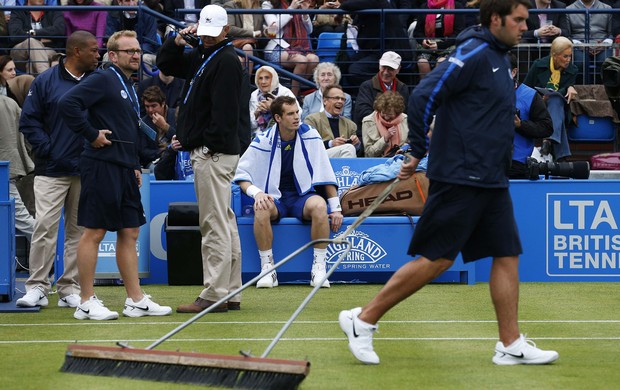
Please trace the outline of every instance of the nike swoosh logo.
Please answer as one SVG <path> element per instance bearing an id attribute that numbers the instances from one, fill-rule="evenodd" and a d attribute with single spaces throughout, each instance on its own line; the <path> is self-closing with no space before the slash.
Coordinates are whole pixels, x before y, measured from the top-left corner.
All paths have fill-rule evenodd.
<path id="1" fill-rule="evenodd" d="M 506 352 L 497 351 L 498 353 L 502 353 L 504 356 L 507 355 L 517 358 L 522 358 L 520 359 L 524 358 L 524 354 L 522 353 L 518 355 L 513 354 Z"/>
<path id="2" fill-rule="evenodd" d="M 355 338 L 359 337 L 359 335 L 356 331 L 355 325 L 354 318 L 352 318 L 352 322 L 353 334 Z"/>
<path id="3" fill-rule="evenodd" d="M 82 311 L 87 314 L 91 313 L 90 312 L 90 308 L 89 310 L 85 310 L 78 307 L 78 309 Z"/>
<path id="4" fill-rule="evenodd" d="M 150 310 L 148 306 L 142 307 L 130 305 L 127 305 L 128 307 L 141 310 L 146 311 Z"/>
<path id="5" fill-rule="evenodd" d="M 492 70 L 494 73 L 499 70 L 499 66 L 498 68 L 492 68 Z"/>
<path id="6" fill-rule="evenodd" d="M 44 295 L 40 295 L 39 300 L 43 299 L 44 298 L 46 297 Z"/>

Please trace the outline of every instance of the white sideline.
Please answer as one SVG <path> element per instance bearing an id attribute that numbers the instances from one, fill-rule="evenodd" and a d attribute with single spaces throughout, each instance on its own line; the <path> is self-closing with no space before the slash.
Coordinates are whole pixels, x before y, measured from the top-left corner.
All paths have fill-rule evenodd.
<path id="1" fill-rule="evenodd" d="M 428 337 L 406 337 L 402 338 L 396 337 L 377 337 L 373 338 L 377 341 L 447 341 L 451 342 L 456 341 L 497 341 L 497 337 L 458 337 L 452 338 L 446 337 L 442 338 Z M 193 338 L 191 339 L 174 339 L 173 342 L 220 342 L 224 341 L 228 342 L 237 341 L 272 341 L 272 338 Z M 582 341 L 586 340 L 593 341 L 619 341 L 620 337 L 537 337 L 532 340 L 577 341 Z M 69 344 L 76 343 L 76 339 L 70 340 L 26 340 L 0 341 L 0 345 L 58 343 Z M 341 342 L 346 339 L 343 337 L 328 338 L 281 338 L 280 341 L 297 342 L 320 341 L 318 342 L 333 341 Z M 100 343 L 117 343 L 118 339 L 95 339 L 91 340 L 79 340 L 79 344 Z M 157 339 L 138 339 L 123 340 L 121 341 L 129 343 L 144 342 L 152 342 Z"/>
<path id="2" fill-rule="evenodd" d="M 183 323 L 174 321 L 166 322 L 161 321 L 157 322 L 129 322 L 121 320 L 119 321 L 89 322 L 78 322 L 74 321 L 67 323 L 19 323 L 11 324 L 1 323 L 0 327 L 33 326 L 31 327 L 43 326 L 47 327 L 52 326 L 97 326 L 140 325 L 177 325 Z M 404 324 L 447 323 L 451 324 L 458 323 L 468 324 L 471 323 L 496 323 L 496 320 L 381 320 L 381 324 Z M 210 321 L 198 322 L 193 325 L 241 325 L 245 324 L 249 325 L 274 324 L 282 324 L 287 321 Z M 620 323 L 620 320 L 520 320 L 519 323 Z M 337 324 L 339 321 L 304 320 L 296 320 L 294 324 Z"/>

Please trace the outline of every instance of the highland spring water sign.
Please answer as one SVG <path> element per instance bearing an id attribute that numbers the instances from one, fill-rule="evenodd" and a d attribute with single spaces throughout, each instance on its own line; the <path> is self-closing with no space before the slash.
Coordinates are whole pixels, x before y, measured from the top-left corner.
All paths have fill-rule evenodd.
<path id="1" fill-rule="evenodd" d="M 547 228 L 546 240 L 547 244 L 547 275 L 558 277 L 566 276 L 595 277 L 620 277 L 620 233 L 617 228 L 620 220 L 620 193 L 592 193 L 588 194 L 554 193 L 548 193 L 546 202 Z"/>

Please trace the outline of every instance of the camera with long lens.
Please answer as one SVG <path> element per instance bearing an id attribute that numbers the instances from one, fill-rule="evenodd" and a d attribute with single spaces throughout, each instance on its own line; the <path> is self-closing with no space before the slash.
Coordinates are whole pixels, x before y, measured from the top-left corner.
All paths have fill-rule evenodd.
<path id="1" fill-rule="evenodd" d="M 538 180 L 540 175 L 544 175 L 547 180 L 551 176 L 556 176 L 577 179 L 588 179 L 590 174 L 590 167 L 589 162 L 585 161 L 567 162 L 540 162 L 533 158 L 527 158 L 527 164 L 528 172 L 530 180 Z"/>

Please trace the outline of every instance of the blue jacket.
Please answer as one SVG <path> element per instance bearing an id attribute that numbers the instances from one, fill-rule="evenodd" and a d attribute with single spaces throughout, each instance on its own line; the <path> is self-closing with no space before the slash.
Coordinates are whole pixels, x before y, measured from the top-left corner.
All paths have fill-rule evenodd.
<path id="1" fill-rule="evenodd" d="M 516 107 L 519 111 L 521 121 L 526 121 L 530 119 L 530 108 L 537 92 L 533 89 L 522 83 L 516 90 Z M 514 142 L 513 159 L 522 163 L 526 163 L 527 157 L 531 156 L 534 146 L 534 139 L 515 132 Z"/>
<path id="2" fill-rule="evenodd" d="M 509 60 L 506 54 L 510 48 L 496 39 L 486 27 L 474 26 L 463 31 L 457 38 L 457 47 L 447 60 L 442 62 L 420 82 L 409 100 L 408 111 L 409 137 L 412 155 L 421 159 L 426 153 L 426 133 L 435 113 L 436 121 L 431 142 L 427 175 L 430 179 L 446 183 L 491 188 L 508 188 L 507 174 L 511 161 L 512 144 L 514 132 L 515 95 Z"/>
<path id="3" fill-rule="evenodd" d="M 29 96 L 25 100 L 20 121 L 20 130 L 32 147 L 35 164 L 35 174 L 52 177 L 75 176 L 79 175 L 79 157 L 83 149 L 83 138 L 69 130 L 59 111 L 59 100 L 69 90 L 78 85 L 78 81 L 69 75 L 64 66 L 64 59 L 60 64 L 47 70 L 34 79 L 29 91 Z"/>
<path id="4" fill-rule="evenodd" d="M 69 128 L 86 139 L 82 156 L 107 162 L 135 169 L 140 169 L 138 154 L 141 147 L 140 131 L 138 124 L 139 117 L 134 105 L 137 100 L 131 81 L 127 79 L 120 69 L 114 65 L 104 70 L 98 70 L 77 86 L 69 91 L 61 98 L 59 106 L 60 112 Z M 98 149 L 93 148 L 90 143 L 96 139 L 101 129 L 107 129 L 113 131 L 110 138 L 130 142 L 122 143 L 113 141 L 111 145 Z"/>

